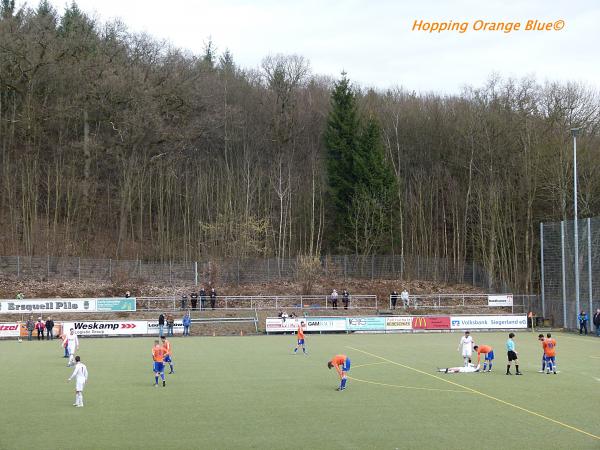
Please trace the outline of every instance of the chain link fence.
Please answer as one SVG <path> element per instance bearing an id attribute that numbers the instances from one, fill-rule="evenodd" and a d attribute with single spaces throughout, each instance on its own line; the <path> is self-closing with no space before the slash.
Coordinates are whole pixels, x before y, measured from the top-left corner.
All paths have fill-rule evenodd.
<path id="1" fill-rule="evenodd" d="M 579 329 L 578 317 L 579 312 L 584 311 L 588 314 L 588 331 L 593 327 L 591 323 L 595 309 L 600 307 L 600 301 L 597 293 L 600 286 L 600 217 L 578 220 L 578 256 L 579 296 L 576 287 L 576 273 L 574 221 L 563 221 L 555 223 L 540 223 L 541 252 L 541 298 L 544 317 L 549 318 L 554 325 L 570 329 Z"/>
<path id="2" fill-rule="evenodd" d="M 95 259 L 74 257 L 32 256 L 0 256 L 0 276 L 21 279 L 56 280 L 79 280 L 110 281 L 131 279 L 150 280 L 167 283 L 191 283 L 196 284 L 208 281 L 237 284 L 265 282 L 300 279 L 304 276 L 299 258 L 267 258 L 225 259 L 213 258 L 209 260 L 184 263 L 149 262 L 140 260 Z M 414 256 L 368 256 L 342 255 L 319 257 L 318 270 L 310 276 L 325 276 L 342 278 L 387 279 L 437 281 L 455 284 L 462 283 L 490 289 L 490 277 L 481 266 L 473 262 L 458 264 L 443 258 L 429 258 Z"/>

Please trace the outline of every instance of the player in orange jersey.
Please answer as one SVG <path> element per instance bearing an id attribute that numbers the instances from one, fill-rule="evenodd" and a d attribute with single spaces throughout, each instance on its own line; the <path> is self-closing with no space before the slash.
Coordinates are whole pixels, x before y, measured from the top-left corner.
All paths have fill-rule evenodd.
<path id="1" fill-rule="evenodd" d="M 155 382 L 154 386 L 157 387 L 158 383 L 159 375 L 161 378 L 163 387 L 165 387 L 164 362 L 165 351 L 163 346 L 160 344 L 159 340 L 155 340 L 152 350 L 153 365 L 153 369 L 155 376 Z"/>
<path id="2" fill-rule="evenodd" d="M 477 352 L 478 357 L 477 362 L 478 367 L 480 363 L 481 354 L 485 355 L 484 359 L 484 363 L 483 367 L 482 372 L 486 372 L 487 367 L 487 373 L 491 371 L 494 357 L 494 353 L 492 347 L 487 345 L 482 345 L 480 346 L 476 345 L 472 348 Z"/>
<path id="3" fill-rule="evenodd" d="M 350 369 L 351 363 L 350 359 L 345 355 L 340 354 L 333 357 L 327 364 L 329 369 L 335 367 L 339 375 L 341 380 L 340 385 L 336 390 L 341 391 L 346 388 L 347 377 L 347 373 Z"/>
<path id="4" fill-rule="evenodd" d="M 169 363 L 170 369 L 169 375 L 174 373 L 174 365 L 172 359 L 172 351 L 170 342 L 167 340 L 165 336 L 161 336 L 162 344 L 163 347 L 165 351 L 164 363 Z"/>
<path id="5" fill-rule="evenodd" d="M 543 373 L 545 372 L 546 362 L 546 358 L 545 353 L 543 350 L 542 357 L 542 365 L 541 370 L 538 371 L 538 373 Z M 539 334 L 538 337 L 538 339 L 541 343 L 543 348 L 544 344 L 545 338 L 543 334 Z"/>
<path id="6" fill-rule="evenodd" d="M 557 344 L 555 339 L 551 337 L 551 333 L 547 333 L 546 338 L 543 342 L 544 354 L 546 362 L 546 374 L 549 374 L 551 369 L 554 375 L 556 372 L 556 365 L 555 361 L 556 351 L 556 346 Z"/>
<path id="7" fill-rule="evenodd" d="M 305 323 L 303 320 L 298 327 L 297 332 L 297 344 L 294 350 L 294 353 L 298 353 L 297 352 L 301 345 L 304 354 L 307 355 L 307 353 L 305 347 L 305 342 L 304 329 Z"/>

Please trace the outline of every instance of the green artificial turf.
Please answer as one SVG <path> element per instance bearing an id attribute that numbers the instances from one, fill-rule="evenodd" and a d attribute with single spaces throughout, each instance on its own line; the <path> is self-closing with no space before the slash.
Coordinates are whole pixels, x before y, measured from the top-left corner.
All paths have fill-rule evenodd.
<path id="1" fill-rule="evenodd" d="M 294 336 L 218 337 L 172 338 L 176 374 L 167 376 L 167 387 L 154 388 L 150 354 L 153 338 L 81 339 L 80 355 L 88 368 L 90 377 L 84 392 L 85 408 L 72 407 L 74 382 L 66 383 L 70 373 L 58 342 L 0 342 L 0 357 L 3 370 L 0 413 L 0 448 L 91 448 L 224 448 L 330 449 L 335 448 L 555 448 L 600 449 L 600 416 L 598 412 L 600 381 L 600 339 L 556 333 L 559 375 L 538 374 L 542 350 L 535 333 L 518 333 L 515 339 L 524 377 L 506 376 L 505 333 L 474 333 L 475 343 L 493 345 L 496 356 L 493 372 L 482 374 L 438 374 L 436 368 L 462 364 L 457 348 L 461 334 L 395 334 L 307 335 L 308 356 L 292 354 Z M 347 390 L 337 393 L 338 375 L 325 364 L 337 352 L 346 354 L 353 360 Z"/>

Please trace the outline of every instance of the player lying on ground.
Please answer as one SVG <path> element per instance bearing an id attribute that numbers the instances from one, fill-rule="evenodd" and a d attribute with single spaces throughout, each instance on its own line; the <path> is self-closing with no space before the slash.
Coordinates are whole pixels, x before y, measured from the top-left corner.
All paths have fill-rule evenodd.
<path id="1" fill-rule="evenodd" d="M 467 366 L 457 367 L 442 368 L 438 368 L 438 371 L 444 373 L 472 373 L 479 372 L 480 370 L 480 366 L 478 365 L 476 366 L 472 364 L 468 364 Z"/>
<path id="2" fill-rule="evenodd" d="M 350 359 L 345 355 L 340 354 L 333 357 L 327 364 L 329 369 L 335 367 L 340 377 L 340 386 L 335 390 L 341 391 L 345 389 L 347 380 L 347 373 L 350 369 L 351 363 Z"/>

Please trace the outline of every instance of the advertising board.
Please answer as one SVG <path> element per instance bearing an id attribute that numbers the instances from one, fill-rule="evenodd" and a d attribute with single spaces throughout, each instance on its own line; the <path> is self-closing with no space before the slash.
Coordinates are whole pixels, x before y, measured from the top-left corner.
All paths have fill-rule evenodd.
<path id="1" fill-rule="evenodd" d="M 527 315 L 497 315 L 493 316 L 451 316 L 451 329 L 516 329 L 527 328 Z"/>
<path id="2" fill-rule="evenodd" d="M 385 330 L 412 330 L 412 316 L 402 316 L 400 317 L 386 317 L 386 321 Z"/>

